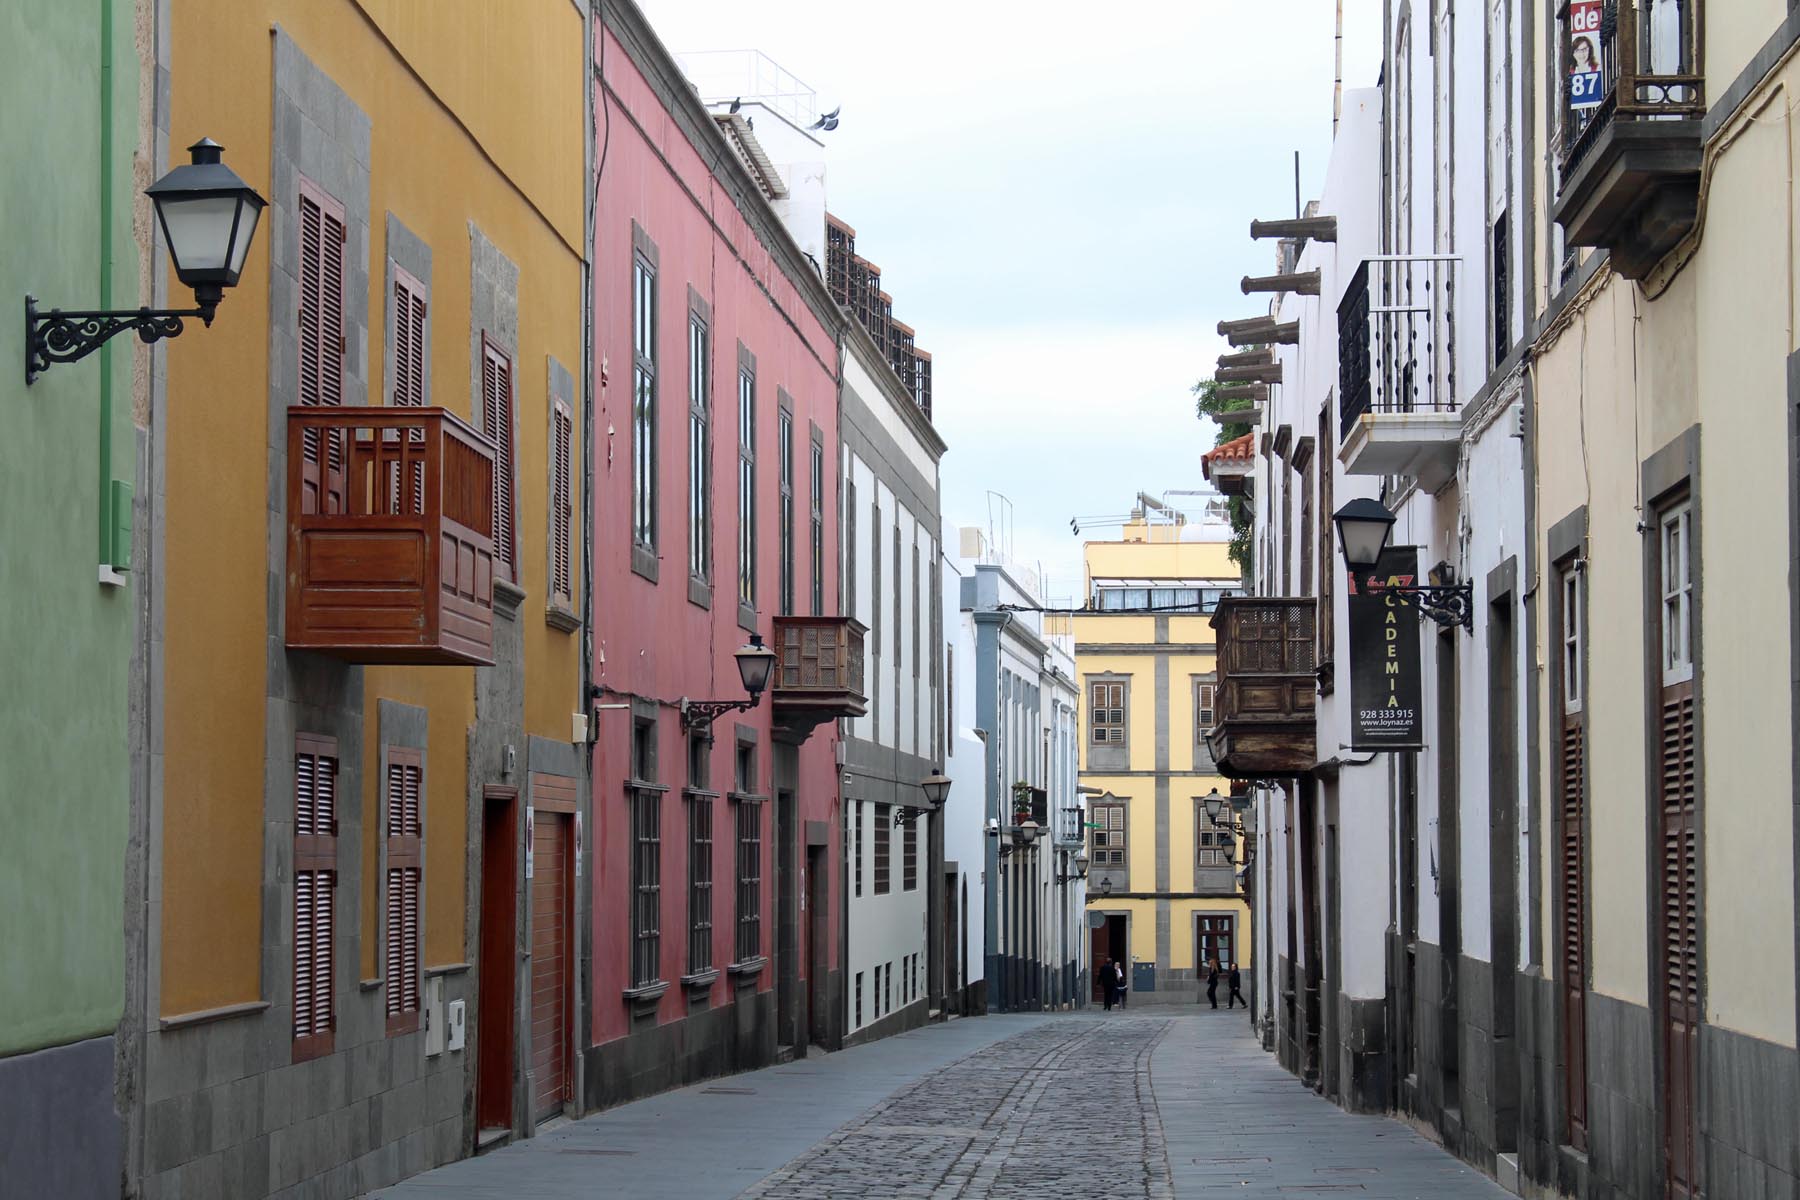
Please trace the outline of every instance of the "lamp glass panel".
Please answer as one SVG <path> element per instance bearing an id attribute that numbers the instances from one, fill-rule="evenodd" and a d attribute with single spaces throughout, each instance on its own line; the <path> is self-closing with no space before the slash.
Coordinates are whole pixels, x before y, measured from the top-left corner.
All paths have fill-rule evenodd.
<path id="1" fill-rule="evenodd" d="M 240 275 L 260 217 L 261 206 L 248 200 L 239 200 L 241 211 L 235 237 L 230 251 L 229 268 L 233 275 Z"/>
<path id="2" fill-rule="evenodd" d="M 159 199 L 158 205 L 178 274 L 183 276 L 192 271 L 217 271 L 225 268 L 231 255 L 230 234 L 239 199 L 230 195 L 203 195 L 190 197 L 165 196 Z"/>
<path id="3" fill-rule="evenodd" d="M 759 695 L 767 686 L 774 662 L 774 654 L 760 647 L 754 649 L 747 647 L 736 653 L 741 679 L 746 691 Z"/>

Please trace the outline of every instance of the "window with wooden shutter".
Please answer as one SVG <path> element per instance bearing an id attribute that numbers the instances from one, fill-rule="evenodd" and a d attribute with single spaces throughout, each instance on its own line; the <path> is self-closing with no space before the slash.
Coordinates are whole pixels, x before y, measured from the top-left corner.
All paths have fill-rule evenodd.
<path id="1" fill-rule="evenodd" d="M 292 952 L 294 1061 L 300 1061 L 328 1054 L 333 1049 L 334 1013 L 335 888 L 337 873 L 337 822 L 335 802 L 339 763 L 335 739 L 305 734 L 296 736 L 294 759 L 294 843 Z"/>
<path id="2" fill-rule="evenodd" d="M 394 265 L 392 378 L 389 391 L 392 406 L 426 406 L 425 370 L 427 302 L 424 285 L 398 265 Z"/>
<path id="3" fill-rule="evenodd" d="M 1090 806 L 1089 817 L 1090 848 L 1089 853 L 1091 868 L 1114 867 L 1123 868 L 1126 864 L 1126 808 L 1124 804 L 1097 803 Z"/>
<path id="4" fill-rule="evenodd" d="M 493 475 L 494 537 L 495 561 L 509 580 L 517 580 L 514 527 L 515 519 L 515 478 L 513 420 L 513 364 L 509 356 L 484 336 L 482 343 L 482 432 L 496 447 Z"/>
<path id="5" fill-rule="evenodd" d="M 1660 846 L 1658 958 L 1665 990 L 1661 1037 L 1664 1060 L 1664 1143 L 1665 1177 L 1670 1195 L 1690 1196 L 1695 1182 L 1696 1057 L 1700 1009 L 1700 960 L 1696 698 L 1693 637 L 1692 508 L 1686 501 L 1672 505 L 1659 514 L 1657 563 L 1660 598 L 1659 655 L 1661 686 L 1658 697 L 1658 789 Z"/>
<path id="6" fill-rule="evenodd" d="M 574 509 L 572 477 L 573 427 L 571 410 L 562 401 L 553 403 L 552 482 L 551 578 L 553 596 L 572 605 L 572 533 Z"/>
<path id="7" fill-rule="evenodd" d="M 1097 746 L 1106 745 L 1124 746 L 1126 739 L 1126 685 L 1122 682 L 1095 682 L 1090 685 L 1090 704 L 1089 719 L 1092 743 Z"/>
<path id="8" fill-rule="evenodd" d="M 384 822 L 385 863 L 384 876 L 384 967 L 386 998 L 386 1026 L 388 1034 L 412 1032 L 419 1028 L 421 977 L 423 758 L 417 749 L 389 748 L 387 752 Z"/>
<path id="9" fill-rule="evenodd" d="M 1585 1023 L 1586 968 L 1585 937 L 1587 922 L 1585 862 L 1585 722 L 1583 714 L 1584 655 L 1583 650 L 1584 575 L 1571 564 L 1562 571 L 1557 639 L 1561 648 L 1561 667 L 1558 677 L 1561 705 L 1558 758 L 1559 810 L 1558 856 L 1559 952 L 1564 1093 L 1564 1141 L 1583 1151 L 1588 1147 L 1587 1089 L 1587 1045 Z"/>
<path id="10" fill-rule="evenodd" d="M 298 402 L 304 406 L 343 404 L 343 367 L 345 355 L 344 296 L 346 226 L 343 206 L 309 180 L 301 178 L 298 201 L 300 242 L 298 327 L 299 357 Z M 346 455 L 343 430 L 322 432 L 309 429 L 304 434 L 302 476 L 308 511 L 328 514 L 345 512 L 344 466 Z"/>

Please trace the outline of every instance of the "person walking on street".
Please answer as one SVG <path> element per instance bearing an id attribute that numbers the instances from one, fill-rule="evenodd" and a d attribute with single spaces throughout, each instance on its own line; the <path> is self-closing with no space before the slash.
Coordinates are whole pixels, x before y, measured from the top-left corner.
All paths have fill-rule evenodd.
<path id="1" fill-rule="evenodd" d="M 1218 1008 L 1216 994 L 1220 976 L 1220 970 L 1217 958 L 1210 960 L 1208 965 L 1207 996 L 1212 1008 L 1216 1010 Z"/>
<path id="2" fill-rule="evenodd" d="M 1119 1005 L 1121 1009 L 1128 1007 L 1128 1001 L 1130 986 L 1130 977 L 1124 962 L 1120 961 L 1114 965 L 1117 971 L 1119 991 Z"/>
<path id="3" fill-rule="evenodd" d="M 1233 1002 L 1240 1003 L 1245 1007 L 1249 1007 L 1241 992 L 1241 975 L 1239 967 L 1234 961 L 1229 967 L 1228 980 L 1229 987 L 1228 1008 L 1233 1007 Z"/>
<path id="4" fill-rule="evenodd" d="M 1098 979 L 1103 993 L 1104 1011 L 1111 1011 L 1114 1005 L 1116 976 L 1114 965 L 1108 958 L 1102 962 L 1099 968 Z"/>

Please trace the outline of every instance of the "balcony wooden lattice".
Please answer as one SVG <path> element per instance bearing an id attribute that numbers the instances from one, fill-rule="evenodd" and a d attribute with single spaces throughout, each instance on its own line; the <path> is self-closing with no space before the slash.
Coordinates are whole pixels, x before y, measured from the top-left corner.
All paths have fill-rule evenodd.
<path id="1" fill-rule="evenodd" d="M 494 447 L 444 408 L 292 407 L 288 411 L 286 645 L 362 663 L 489 665 L 493 662 Z"/>
<path id="2" fill-rule="evenodd" d="M 819 724 L 836 718 L 865 716 L 868 700 L 863 689 L 866 627 L 853 618 L 824 616 L 777 616 L 773 618 L 776 665 L 770 688 L 776 727 L 793 739 L 803 739 Z"/>
<path id="3" fill-rule="evenodd" d="M 1220 772 L 1228 778 L 1242 779 L 1291 776 L 1308 772 L 1316 763 L 1315 601 L 1310 598 L 1233 597 L 1220 600 L 1211 622 L 1216 638 L 1218 684 L 1215 691 L 1215 723 L 1206 740 Z"/>

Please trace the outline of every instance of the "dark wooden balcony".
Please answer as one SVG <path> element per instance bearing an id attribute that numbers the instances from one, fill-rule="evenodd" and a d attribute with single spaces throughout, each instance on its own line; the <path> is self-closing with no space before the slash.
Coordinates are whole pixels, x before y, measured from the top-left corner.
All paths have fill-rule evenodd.
<path id="1" fill-rule="evenodd" d="M 1560 110 L 1560 184 L 1554 218 L 1563 225 L 1568 245 L 1607 248 L 1614 271 L 1628 278 L 1643 279 L 1696 223 L 1702 158 L 1700 128 L 1705 106 L 1701 32 L 1703 2 L 1668 3 L 1653 23 L 1648 0 L 1607 0 L 1599 6 L 1599 29 L 1575 28 L 1570 16 L 1594 9 L 1564 1 L 1561 11 L 1563 33 Z"/>
<path id="2" fill-rule="evenodd" d="M 793 740 L 804 740 L 817 725 L 832 719 L 866 715 L 868 701 L 863 689 L 866 627 L 853 618 L 822 616 L 777 616 L 773 617 L 776 665 L 770 688 L 776 728 Z"/>
<path id="3" fill-rule="evenodd" d="M 493 446 L 451 413 L 436 407 L 290 407 L 288 414 L 286 645 L 361 663 L 491 665 L 493 658 Z"/>
<path id="4" fill-rule="evenodd" d="M 1211 622 L 1216 637 L 1218 682 L 1215 694 L 1215 723 L 1206 740 L 1221 774 L 1233 779 L 1295 776 L 1307 772 L 1316 764 L 1315 601 L 1311 598 L 1232 597 L 1220 600 Z"/>

